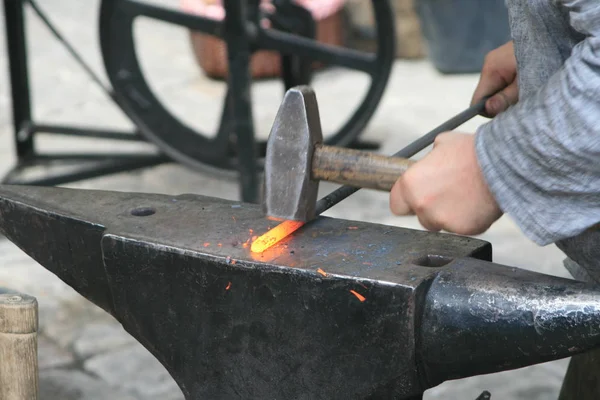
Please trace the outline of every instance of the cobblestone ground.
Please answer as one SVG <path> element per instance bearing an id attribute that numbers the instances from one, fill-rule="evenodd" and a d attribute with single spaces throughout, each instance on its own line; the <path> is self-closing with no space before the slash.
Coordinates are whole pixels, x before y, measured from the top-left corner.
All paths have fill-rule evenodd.
<path id="1" fill-rule="evenodd" d="M 162 367 L 108 315 L 85 300 L 53 275 L 43 269 L 8 241 L 1 239 L 0 244 L 0 285 L 26 292 L 37 297 L 40 305 L 40 339 L 39 348 L 41 395 L 44 400 L 98 399 L 182 399 L 181 392 Z M 399 62 L 395 66 L 385 97 L 363 137 L 382 141 L 385 154 L 392 152 L 461 110 L 468 104 L 477 76 L 441 76 L 426 62 Z M 130 124 L 57 44 L 36 18 L 28 18 L 28 27 L 34 116 L 39 121 L 119 128 L 129 128 Z M 142 20 L 136 24 L 135 33 L 140 42 L 142 65 L 156 92 L 172 112 L 194 128 L 213 131 L 217 124 L 224 87 L 222 83 L 205 79 L 196 66 L 185 30 Z M 555 399 L 568 361 L 562 360 L 513 371 L 448 382 L 427 392 L 424 399 L 474 399 L 484 389 L 491 390 L 494 400 Z M 138 172 L 112 176 L 67 186 L 74 187 L 176 194 L 195 193 L 233 199 L 238 197 L 237 184 L 174 165 L 167 165 Z M 554 246 L 540 248 L 528 241 L 508 218 L 504 218 L 481 238 L 494 243 L 495 261 L 559 276 L 568 276 L 562 265 L 562 255 Z M 40 4 L 104 80 L 97 36 L 98 0 L 39 0 Z M 331 132 L 349 115 L 346 111 L 357 105 L 368 82 L 361 75 L 330 70 L 319 75 L 314 84 L 319 100 L 325 130 Z M 328 212 L 332 216 L 416 228 L 420 228 L 415 218 L 397 218 L 389 215 L 386 194 L 362 191 Z M 4 30 L 3 25 L 0 55 L 0 173 L 7 171 L 14 161 Z M 281 98 L 281 85 L 274 80 L 255 85 L 252 95 L 255 102 L 254 115 L 259 136 L 266 137 Z M 115 150 L 138 148 L 139 144 L 127 145 L 70 139 L 40 138 L 39 147 L 50 150 L 75 148 Z M 477 119 L 465 125 L 464 130 L 471 131 L 485 120 Z M 177 0 L 162 0 L 163 4 L 177 6 Z M 332 186 L 324 184 L 321 191 L 331 190 Z"/>

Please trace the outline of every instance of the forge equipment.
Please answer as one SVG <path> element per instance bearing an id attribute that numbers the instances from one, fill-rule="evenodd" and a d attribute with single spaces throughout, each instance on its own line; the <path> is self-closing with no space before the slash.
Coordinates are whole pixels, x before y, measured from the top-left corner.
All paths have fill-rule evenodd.
<path id="1" fill-rule="evenodd" d="M 597 286 L 492 263 L 490 243 L 475 239 L 324 217 L 318 218 L 291 236 L 257 256 L 245 245 L 256 231 L 266 231 L 272 222 L 265 217 L 259 206 L 194 195 L 179 196 L 19 186 L 0 186 L 0 231 L 25 252 L 85 297 L 112 315 L 165 366 L 188 400 L 241 398 L 248 399 L 416 399 L 426 390 L 447 380 L 512 369 L 566 357 L 600 346 L 600 292 Z"/>

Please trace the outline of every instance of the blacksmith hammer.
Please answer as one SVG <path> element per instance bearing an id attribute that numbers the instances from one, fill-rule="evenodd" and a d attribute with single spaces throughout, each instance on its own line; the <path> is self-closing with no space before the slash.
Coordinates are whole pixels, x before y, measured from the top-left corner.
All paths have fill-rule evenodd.
<path id="1" fill-rule="evenodd" d="M 407 159 L 381 155 L 370 152 L 324 145 L 317 101 L 314 91 L 309 86 L 298 86 L 287 91 L 276 117 L 267 142 L 263 194 L 263 204 L 265 213 L 274 219 L 308 221 L 315 218 L 319 181 L 323 180 L 361 188 L 390 191 L 396 181 L 414 162 Z"/>

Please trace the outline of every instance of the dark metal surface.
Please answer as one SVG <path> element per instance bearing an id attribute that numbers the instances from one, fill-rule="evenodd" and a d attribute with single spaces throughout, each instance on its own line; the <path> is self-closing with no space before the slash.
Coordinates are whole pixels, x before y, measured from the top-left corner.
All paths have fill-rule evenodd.
<path id="1" fill-rule="evenodd" d="M 257 203 L 258 199 L 259 182 L 257 160 L 257 146 L 255 142 L 251 102 L 251 80 L 250 67 L 252 39 L 252 34 L 247 27 L 249 20 L 248 16 L 250 7 L 258 8 L 258 0 L 249 1 L 245 0 L 224 0 L 223 3 L 226 16 L 223 23 L 223 38 L 227 46 L 228 68 L 228 91 L 233 121 L 231 125 L 232 131 L 227 133 L 232 134 L 237 149 L 238 161 L 238 170 L 241 187 L 241 194 L 240 198 L 247 202 Z M 258 14 L 254 22 L 258 25 Z"/>
<path id="2" fill-rule="evenodd" d="M 33 151 L 33 138 L 27 134 L 27 130 L 23 130 L 31 119 L 31 111 L 27 54 L 24 11 L 23 4 L 21 1 L 9 0 L 4 0 L 4 4 L 5 24 L 9 66 L 10 78 L 14 134 L 17 157 L 24 157 L 30 155 Z"/>
<path id="3" fill-rule="evenodd" d="M 314 19 L 311 12 L 303 7 L 296 4 L 289 0 L 276 0 L 271 3 L 275 6 L 276 12 L 269 15 L 269 19 L 275 29 L 307 38 L 312 40 L 316 40 L 317 27 L 317 23 Z M 281 55 L 281 64 L 282 78 L 284 85 L 286 91 L 296 86 L 310 84 L 312 77 L 313 61 L 305 58 L 299 57 L 291 53 L 285 53 Z"/>
<path id="4" fill-rule="evenodd" d="M 515 368 L 565 357 L 597 347 L 600 343 L 600 291 L 592 285 L 491 263 L 491 245 L 471 238 L 320 217 L 278 245 L 257 256 L 248 251 L 252 235 L 266 230 L 269 225 L 258 206 L 193 195 L 174 196 L 65 189 L 0 186 L 0 230 L 24 251 L 86 297 L 109 312 L 167 368 L 188 399 L 270 398 L 359 399 L 410 399 L 445 380 Z"/>
<path id="5" fill-rule="evenodd" d="M 262 202 L 265 214 L 272 217 L 290 220 L 298 220 L 303 221 L 312 220 L 316 215 L 315 209 L 318 193 L 319 181 L 312 178 L 311 174 L 313 162 L 314 147 L 323 141 L 319 111 L 315 93 L 309 86 L 300 86 L 288 90 L 276 116 L 268 139 L 264 170 L 264 189 Z"/>

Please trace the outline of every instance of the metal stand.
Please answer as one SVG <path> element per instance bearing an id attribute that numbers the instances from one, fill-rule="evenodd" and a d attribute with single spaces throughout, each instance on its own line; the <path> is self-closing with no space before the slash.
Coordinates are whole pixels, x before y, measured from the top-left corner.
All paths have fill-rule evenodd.
<path id="1" fill-rule="evenodd" d="M 167 162 L 168 158 L 161 154 L 152 155 L 126 154 L 115 155 L 99 154 L 44 154 L 35 150 L 35 136 L 39 133 L 85 137 L 110 140 L 145 141 L 137 132 L 125 132 L 60 125 L 43 124 L 32 121 L 28 63 L 27 56 L 24 8 L 26 0 L 4 0 L 5 18 L 11 89 L 13 123 L 17 160 L 15 167 L 3 178 L 2 182 L 8 184 L 38 185 L 43 186 L 56 185 L 154 166 Z M 57 166 L 68 166 L 70 170 L 54 173 L 47 173 L 41 178 L 27 178 L 23 177 L 28 170 L 35 167 Z"/>
<path id="2" fill-rule="evenodd" d="M 229 84 L 229 91 L 232 111 L 236 117 L 232 128 L 235 133 L 236 144 L 239 163 L 239 171 L 243 198 L 250 202 L 259 202 L 258 186 L 259 188 L 258 172 L 256 166 L 257 153 L 254 133 L 250 93 L 251 76 L 250 69 L 251 43 L 246 33 L 247 5 L 245 0 L 225 0 L 224 5 L 226 17 L 224 23 L 224 38 L 227 44 L 229 72 L 228 76 Z M 253 0 L 256 4 L 258 7 L 258 0 Z"/>
<path id="3" fill-rule="evenodd" d="M 310 83 L 311 71 L 310 65 L 314 61 L 364 72 L 371 78 L 371 84 L 362 102 L 349 119 L 325 144 L 372 149 L 378 149 L 378 144 L 357 142 L 358 137 L 375 111 L 386 87 L 395 53 L 395 36 L 391 5 L 385 0 L 371 0 L 376 17 L 379 49 L 373 54 L 324 45 L 315 40 L 315 28 L 311 13 L 292 4 L 291 0 L 276 0 L 276 11 L 269 15 L 275 29 L 263 29 L 259 23 L 261 17 L 258 0 L 224 0 L 225 18 L 219 21 L 133 0 L 102 0 L 100 6 L 99 34 L 104 65 L 110 84 L 106 86 L 46 17 L 34 0 L 4 0 L 12 95 L 14 132 L 17 151 L 17 164 L 4 178 L 3 183 L 37 185 L 55 185 L 153 166 L 171 161 L 179 163 L 202 172 L 213 172 L 239 179 L 241 199 L 246 202 L 258 202 L 259 179 L 266 143 L 256 141 L 252 114 L 250 60 L 253 53 L 261 48 L 282 54 L 282 77 L 286 87 Z M 132 22 L 140 15 L 220 38 L 227 46 L 229 73 L 227 79 L 228 88 L 217 135 L 212 138 L 188 127 L 168 112 L 151 91 L 139 66 L 132 34 Z M 38 123 L 32 120 L 31 111 L 24 12 L 25 3 L 31 8 L 92 79 L 136 126 L 136 132 L 125 132 Z M 91 154 L 45 154 L 38 152 L 35 146 L 35 136 L 40 133 L 89 137 L 110 140 L 144 141 L 155 146 L 158 154 L 125 154 L 121 155 Z M 31 167 L 43 167 L 44 178 L 23 177 Z M 55 165 L 72 167 L 66 172 L 51 173 L 46 167 Z"/>

